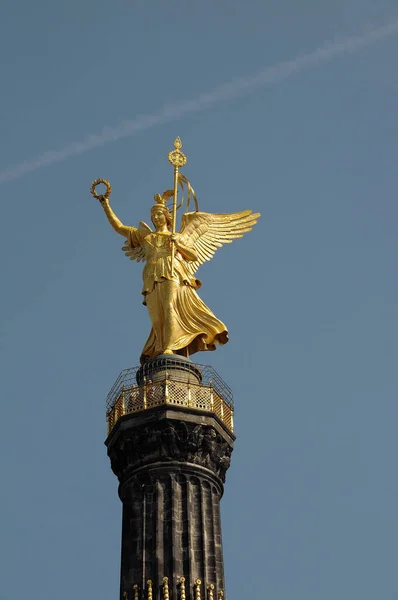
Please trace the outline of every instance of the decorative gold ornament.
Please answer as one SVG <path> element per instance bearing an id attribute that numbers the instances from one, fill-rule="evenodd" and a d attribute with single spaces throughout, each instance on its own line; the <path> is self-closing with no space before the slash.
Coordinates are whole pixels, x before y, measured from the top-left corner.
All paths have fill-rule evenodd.
<path id="1" fill-rule="evenodd" d="M 106 199 L 108 199 L 109 200 L 112 190 L 110 182 L 104 179 L 98 179 L 93 182 L 91 187 L 90 189 L 92 196 L 101 202 L 102 202 Z M 104 194 L 97 194 L 96 189 L 96 187 L 101 184 L 102 184 L 106 186 L 106 193 Z"/>
<path id="2" fill-rule="evenodd" d="M 185 581 L 185 577 L 181 577 L 180 580 L 180 600 L 186 600 Z"/>
<path id="3" fill-rule="evenodd" d="M 182 143 L 178 136 L 174 142 L 174 146 L 175 150 L 169 152 L 168 157 L 169 162 L 175 167 L 179 168 L 185 165 L 187 161 L 186 155 L 181 151 Z"/>
<path id="4" fill-rule="evenodd" d="M 224 592 L 222 590 L 218 592 L 218 600 L 223 600 L 224 596 Z"/>
<path id="5" fill-rule="evenodd" d="M 201 583 L 202 583 L 200 579 L 197 579 L 195 582 L 195 600 L 201 600 Z"/>
<path id="6" fill-rule="evenodd" d="M 214 584 L 210 584 L 208 587 L 208 600 L 214 600 L 214 591 L 215 587 Z"/>
<path id="7" fill-rule="evenodd" d="M 152 580 L 147 580 L 147 600 L 153 600 L 152 582 Z"/>
<path id="8" fill-rule="evenodd" d="M 134 584 L 133 586 L 134 600 L 139 600 L 139 589 L 138 584 Z"/>
<path id="9" fill-rule="evenodd" d="M 187 357 L 199 351 L 214 350 L 228 341 L 228 332 L 225 324 L 216 317 L 196 293 L 202 283 L 196 278 L 197 269 L 205 262 L 211 260 L 217 249 L 250 231 L 260 215 L 249 210 L 227 214 L 212 214 L 199 211 L 195 192 L 185 176 L 179 173 L 179 167 L 187 161 L 181 150 L 182 142 L 178 137 L 174 143 L 175 150 L 169 153 L 169 159 L 174 167 L 174 191 L 168 190 L 161 195 L 155 196 L 155 203 L 150 212 L 155 231 L 142 221 L 138 228 L 124 225 L 113 211 L 109 203 L 110 185 L 106 180 L 97 180 L 93 183 L 92 192 L 101 202 L 108 220 L 115 231 L 127 239 L 123 249 L 130 259 L 146 263 L 143 272 L 143 287 L 142 291 L 152 324 L 152 329 L 141 354 L 141 364 L 160 354 L 179 354 Z M 180 231 L 176 233 L 178 185 L 187 187 L 187 208 L 192 197 L 195 203 L 196 211 L 183 213 Z M 107 193 L 101 196 L 94 194 L 97 183 L 107 184 Z M 171 215 L 165 203 L 173 195 L 173 210 Z"/>
<path id="10" fill-rule="evenodd" d="M 168 581 L 168 577 L 164 577 L 163 580 L 163 592 L 164 600 L 169 600 L 169 590 Z"/>

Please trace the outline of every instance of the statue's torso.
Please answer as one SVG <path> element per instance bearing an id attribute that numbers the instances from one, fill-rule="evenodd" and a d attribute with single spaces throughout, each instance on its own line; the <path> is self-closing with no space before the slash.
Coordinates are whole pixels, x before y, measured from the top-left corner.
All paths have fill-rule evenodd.
<path id="1" fill-rule="evenodd" d="M 200 286 L 200 282 L 191 276 L 186 261 L 177 250 L 176 252 L 173 267 L 173 273 L 171 266 L 171 256 L 172 252 L 171 247 L 170 232 L 159 233 L 159 231 L 147 234 L 141 243 L 144 249 L 146 263 L 143 272 L 143 294 L 149 293 L 153 290 L 156 283 L 160 283 L 167 280 L 177 282 L 181 285 L 188 285 L 196 289 Z"/>
<path id="2" fill-rule="evenodd" d="M 143 244 L 147 261 L 147 262 L 151 262 L 159 260 L 171 255 L 171 248 L 170 239 L 171 233 L 167 232 L 161 233 L 155 232 L 147 235 L 144 239 Z"/>
<path id="3" fill-rule="evenodd" d="M 172 276 L 171 263 L 171 253 L 170 232 L 158 233 L 160 232 L 154 232 L 145 236 L 143 243 L 146 259 L 146 263 L 143 272 L 143 280 L 144 282 L 143 293 L 151 293 L 155 284 L 167 280 L 181 280 L 184 274 L 184 269 L 178 256 L 176 255 L 174 263 L 174 277 Z"/>

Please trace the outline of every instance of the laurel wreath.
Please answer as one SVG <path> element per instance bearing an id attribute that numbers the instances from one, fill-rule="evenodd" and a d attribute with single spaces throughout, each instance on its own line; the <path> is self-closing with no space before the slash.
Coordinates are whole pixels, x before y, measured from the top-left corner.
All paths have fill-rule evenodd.
<path id="1" fill-rule="evenodd" d="M 90 189 L 92 196 L 101 202 L 110 197 L 112 190 L 112 188 L 110 182 L 104 179 L 97 179 L 92 183 L 91 190 Z M 104 184 L 106 187 L 106 193 L 104 194 L 98 194 L 96 191 L 96 187 L 100 184 Z"/>

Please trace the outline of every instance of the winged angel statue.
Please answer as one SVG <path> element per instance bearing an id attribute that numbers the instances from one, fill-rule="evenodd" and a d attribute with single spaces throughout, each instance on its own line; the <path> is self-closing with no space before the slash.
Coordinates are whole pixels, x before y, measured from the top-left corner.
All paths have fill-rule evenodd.
<path id="1" fill-rule="evenodd" d="M 188 356 L 199 351 L 212 350 L 228 341 L 228 333 L 226 325 L 216 317 L 196 293 L 202 283 L 195 276 L 200 265 L 212 258 L 217 249 L 250 231 L 260 215 L 249 210 L 228 214 L 213 214 L 196 211 L 183 214 L 180 232 L 175 234 L 172 215 L 166 203 L 174 191 L 167 190 L 163 195 L 157 194 L 151 210 L 151 218 L 155 231 L 142 221 L 139 228 L 124 225 L 114 213 L 109 202 L 109 196 L 98 196 L 109 222 L 115 231 L 126 238 L 126 242 L 122 249 L 130 259 L 145 263 L 143 271 L 143 304 L 147 306 L 152 328 L 141 355 L 141 364 L 160 354 L 177 354 Z"/>

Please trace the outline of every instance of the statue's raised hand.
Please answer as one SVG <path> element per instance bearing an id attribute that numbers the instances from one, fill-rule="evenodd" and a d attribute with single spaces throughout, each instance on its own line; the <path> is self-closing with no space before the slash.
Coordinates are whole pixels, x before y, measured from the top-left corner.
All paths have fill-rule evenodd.
<path id="1" fill-rule="evenodd" d="M 170 236 L 170 241 L 178 246 L 178 244 L 180 236 L 178 233 L 172 233 Z"/>
<path id="2" fill-rule="evenodd" d="M 98 179 L 93 182 L 90 190 L 93 197 L 100 201 L 101 205 L 102 204 L 107 200 L 109 200 L 111 193 L 112 190 L 110 182 L 104 179 Z M 107 191 L 103 194 L 98 194 L 96 190 L 96 187 L 101 184 L 105 185 Z"/>

